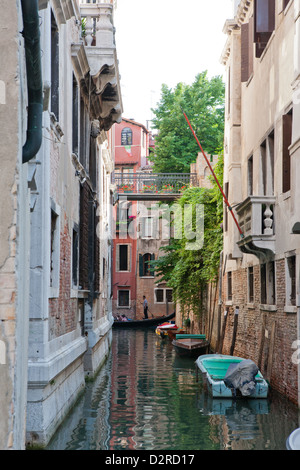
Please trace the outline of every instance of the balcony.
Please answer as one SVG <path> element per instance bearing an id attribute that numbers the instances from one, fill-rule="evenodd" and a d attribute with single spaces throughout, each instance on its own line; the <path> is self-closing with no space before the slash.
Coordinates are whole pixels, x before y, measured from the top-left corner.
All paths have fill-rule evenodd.
<path id="1" fill-rule="evenodd" d="M 113 183 L 116 189 L 115 194 L 115 200 L 119 199 L 123 194 L 129 200 L 153 200 L 164 201 L 173 200 L 179 197 L 186 188 L 193 186 L 198 186 L 197 174 L 191 173 L 184 174 L 178 173 L 164 173 L 158 174 L 138 172 L 133 174 L 123 173 L 124 174 L 115 173 L 113 177 Z"/>
<path id="2" fill-rule="evenodd" d="M 77 0 L 79 5 L 82 24 L 82 43 L 72 45 L 72 55 L 74 64 L 80 75 L 82 87 L 86 94 L 90 102 L 94 118 L 99 120 L 101 129 L 109 130 L 113 124 L 121 122 L 123 109 L 122 110 L 121 90 L 115 39 L 115 31 L 113 23 L 113 12 L 116 5 L 116 0 L 102 0 L 101 2 L 91 3 L 81 0 Z M 88 74 L 87 70 L 85 61 L 88 65 Z M 86 60 L 82 58 L 86 55 Z"/>
<path id="3" fill-rule="evenodd" d="M 263 261 L 271 257 L 275 254 L 275 204 L 276 200 L 274 196 L 248 196 L 236 209 L 238 217 L 238 221 L 244 235 L 244 237 L 237 244 L 242 252 L 253 254 Z"/>

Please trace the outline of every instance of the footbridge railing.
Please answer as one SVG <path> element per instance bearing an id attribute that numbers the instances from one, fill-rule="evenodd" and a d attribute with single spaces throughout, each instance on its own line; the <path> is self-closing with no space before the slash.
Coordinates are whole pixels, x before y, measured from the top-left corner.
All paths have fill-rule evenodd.
<path id="1" fill-rule="evenodd" d="M 139 172 L 135 173 L 115 173 L 113 176 L 113 182 L 116 188 L 116 192 L 120 195 L 120 194 L 149 195 L 156 196 L 156 198 L 167 195 L 174 196 L 179 196 L 186 188 L 193 186 L 198 186 L 198 179 L 196 173 L 156 173 L 158 174 L 150 173 Z"/>

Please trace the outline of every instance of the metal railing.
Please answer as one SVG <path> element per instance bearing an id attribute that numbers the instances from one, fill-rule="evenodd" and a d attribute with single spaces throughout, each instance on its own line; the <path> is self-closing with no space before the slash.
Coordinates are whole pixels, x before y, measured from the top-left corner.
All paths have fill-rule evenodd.
<path id="1" fill-rule="evenodd" d="M 120 174 L 118 173 L 113 175 L 113 183 L 115 184 L 117 193 L 135 193 L 137 194 L 150 193 L 158 195 L 161 194 L 180 194 L 189 187 L 194 186 L 198 186 L 198 181 L 196 173 L 188 173 L 184 174 L 178 173 L 163 173 L 159 174 L 147 173 Z"/>

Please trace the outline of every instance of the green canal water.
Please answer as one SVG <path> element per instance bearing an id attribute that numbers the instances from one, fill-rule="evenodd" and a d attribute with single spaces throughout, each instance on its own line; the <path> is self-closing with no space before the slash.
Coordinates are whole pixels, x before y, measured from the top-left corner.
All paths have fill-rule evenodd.
<path id="1" fill-rule="evenodd" d="M 164 451 L 213 450 L 285 450 L 287 438 L 292 431 L 299 426 L 297 408 L 271 390 L 269 399 L 259 400 L 250 400 L 212 399 L 207 393 L 201 375 L 197 381 L 194 359 L 178 357 L 169 341 L 160 339 L 153 330 L 113 330 L 113 339 L 109 358 L 94 381 L 87 384 L 85 392 L 57 432 L 46 450 L 107 450 L 111 451 L 130 450 Z"/>

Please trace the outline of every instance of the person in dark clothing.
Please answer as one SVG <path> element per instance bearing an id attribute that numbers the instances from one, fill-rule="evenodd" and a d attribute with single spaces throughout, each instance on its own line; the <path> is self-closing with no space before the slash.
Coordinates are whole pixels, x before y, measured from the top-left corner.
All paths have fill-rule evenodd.
<path id="1" fill-rule="evenodd" d="M 143 296 L 143 300 L 144 314 L 144 318 L 147 319 L 148 319 L 148 302 L 145 296 Z"/>

